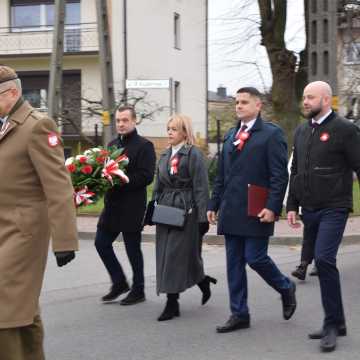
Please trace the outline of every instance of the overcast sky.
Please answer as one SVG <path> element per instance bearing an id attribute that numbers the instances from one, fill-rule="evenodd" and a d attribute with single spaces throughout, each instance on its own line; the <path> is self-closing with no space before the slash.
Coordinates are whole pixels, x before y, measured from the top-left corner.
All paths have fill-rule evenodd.
<path id="1" fill-rule="evenodd" d="M 260 33 L 258 29 L 259 11 L 256 0 L 209 0 L 209 89 L 215 91 L 220 84 L 227 87 L 229 96 L 234 94 L 239 87 L 248 86 L 254 86 L 263 91 L 271 86 L 272 78 L 265 48 L 260 45 Z M 297 52 L 301 51 L 305 46 L 304 25 L 304 12 L 302 0 L 288 0 L 288 12 L 287 17 L 286 40 L 288 48 Z"/>

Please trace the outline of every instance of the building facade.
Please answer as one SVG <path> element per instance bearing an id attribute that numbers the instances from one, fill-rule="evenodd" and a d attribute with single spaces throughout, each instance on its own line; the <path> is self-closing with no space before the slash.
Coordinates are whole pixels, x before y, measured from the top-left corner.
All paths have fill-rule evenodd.
<path id="1" fill-rule="evenodd" d="M 192 1 L 188 0 L 170 0 L 165 2 L 160 0 L 107 0 L 114 80 L 115 98 L 117 103 L 127 101 L 135 104 L 140 120 L 139 130 L 141 134 L 153 139 L 161 147 L 165 145 L 166 129 L 166 121 L 171 113 L 182 112 L 192 116 L 194 123 L 195 132 L 200 142 L 206 138 L 207 120 L 207 0 Z M 100 138 L 102 130 L 101 113 L 101 79 L 99 51 L 99 38 L 97 25 L 96 0 L 66 0 L 66 10 L 64 42 L 62 112 L 64 120 L 61 126 L 66 146 L 73 151 L 83 137 L 79 136 L 79 132 L 92 141 Z M 54 0 L 0 0 L 0 63 L 14 67 L 22 80 L 24 95 L 36 107 L 46 111 L 54 16 Z"/>
<path id="2" fill-rule="evenodd" d="M 356 119 L 360 118 L 359 106 L 360 108 L 360 77 L 359 73 L 360 67 L 360 0 L 308 0 L 308 58 L 309 68 L 308 75 L 309 81 L 322 80 L 328 82 L 332 87 L 334 94 L 334 108 L 338 110 L 342 115 Z"/>

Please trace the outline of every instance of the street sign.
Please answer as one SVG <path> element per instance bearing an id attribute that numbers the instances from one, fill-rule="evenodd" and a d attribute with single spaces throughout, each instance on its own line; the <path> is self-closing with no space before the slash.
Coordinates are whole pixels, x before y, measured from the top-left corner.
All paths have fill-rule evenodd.
<path id="1" fill-rule="evenodd" d="M 169 89 L 170 85 L 170 81 L 169 79 L 163 80 L 128 80 L 130 79 L 126 80 L 126 88 L 129 89 L 150 89 L 148 88 L 157 89 Z"/>

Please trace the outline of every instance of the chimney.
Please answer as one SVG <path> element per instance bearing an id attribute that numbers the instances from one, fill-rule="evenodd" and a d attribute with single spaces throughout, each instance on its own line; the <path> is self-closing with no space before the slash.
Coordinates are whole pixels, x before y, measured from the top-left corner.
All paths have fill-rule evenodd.
<path id="1" fill-rule="evenodd" d="M 221 85 L 217 88 L 217 94 L 219 97 L 226 98 L 227 96 L 227 91 L 226 87 L 225 87 Z"/>

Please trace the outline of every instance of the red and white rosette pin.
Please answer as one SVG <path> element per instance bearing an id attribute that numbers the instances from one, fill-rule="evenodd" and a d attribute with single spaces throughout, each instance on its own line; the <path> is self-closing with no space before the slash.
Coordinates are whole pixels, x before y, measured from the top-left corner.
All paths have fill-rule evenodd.
<path id="1" fill-rule="evenodd" d="M 58 134 L 54 132 L 50 132 L 48 135 L 48 143 L 49 147 L 57 147 L 55 146 L 59 145 L 59 139 Z"/>
<path id="2" fill-rule="evenodd" d="M 236 137 L 237 140 L 233 143 L 236 147 L 237 145 L 237 150 L 241 151 L 248 139 L 249 139 L 250 135 L 248 132 L 244 131 L 241 131 Z"/>
<path id="3" fill-rule="evenodd" d="M 323 132 L 322 134 L 321 132 L 320 139 L 322 142 L 326 142 L 328 141 L 330 137 L 329 133 L 325 132 Z"/>
<path id="4" fill-rule="evenodd" d="M 172 158 L 170 162 L 170 174 L 173 175 L 174 175 L 178 173 L 178 170 L 179 158 L 175 156 L 175 157 Z"/>

